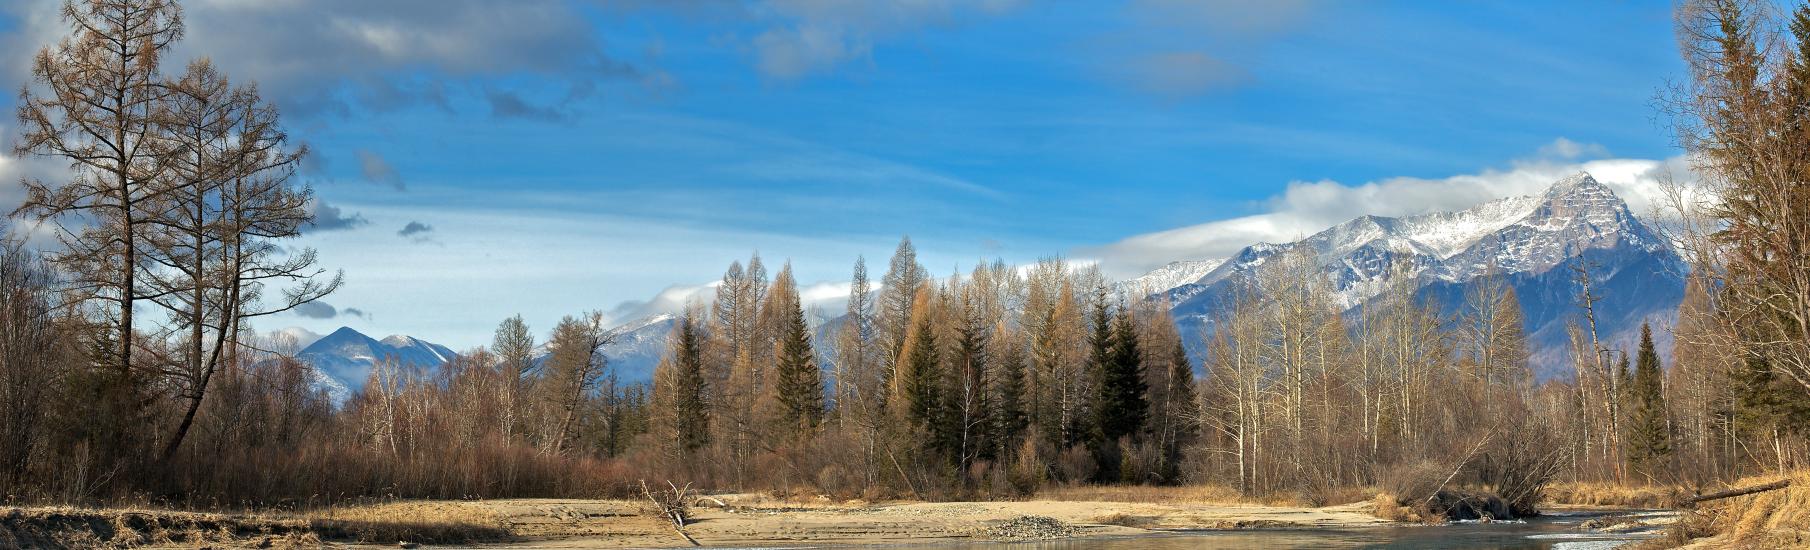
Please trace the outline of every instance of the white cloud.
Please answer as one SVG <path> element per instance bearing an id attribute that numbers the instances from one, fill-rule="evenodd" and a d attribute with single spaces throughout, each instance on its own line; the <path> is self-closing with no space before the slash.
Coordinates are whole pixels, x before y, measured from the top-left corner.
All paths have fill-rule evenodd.
<path id="1" fill-rule="evenodd" d="M 1107 274 L 1119 278 L 1133 277 L 1172 261 L 1223 258 L 1257 242 L 1287 243 L 1362 215 L 1401 216 L 1462 209 L 1497 198 L 1539 193 L 1556 180 L 1579 171 L 1587 171 L 1627 201 L 1631 210 L 1642 217 L 1660 215 L 1664 184 L 1670 177 L 1686 183 L 1691 177 L 1681 157 L 1663 160 L 1625 159 L 1569 160 L 1604 152 L 1600 145 L 1576 143 L 1562 138 L 1542 148 L 1536 158 L 1514 161 L 1509 169 L 1486 169 L 1481 172 L 1434 179 L 1398 177 L 1352 185 L 1330 180 L 1290 182 L 1282 193 L 1265 200 L 1263 213 L 1133 236 L 1105 246 L 1081 248 L 1077 254 L 1100 259 Z"/>
<path id="2" fill-rule="evenodd" d="M 265 346 L 278 353 L 287 354 L 292 354 L 296 353 L 324 337 L 323 335 L 301 327 L 292 326 L 264 333 Z"/>
<path id="3" fill-rule="evenodd" d="M 621 303 L 606 312 L 606 321 L 610 324 L 620 324 L 653 315 L 682 313 L 688 305 L 695 303 L 704 307 L 706 311 L 714 299 L 716 290 L 721 284 L 721 280 L 708 283 L 692 285 L 679 284 L 666 287 L 654 296 L 646 300 L 632 300 Z M 800 299 L 806 313 L 820 321 L 843 315 L 852 283 L 845 281 L 828 281 L 801 285 L 799 291 Z"/>
<path id="4" fill-rule="evenodd" d="M 579 90 L 605 79 L 653 81 L 672 78 L 661 71 L 616 57 L 576 4 L 563 0 L 520 0 L 502 3 L 485 0 L 280 0 L 274 1 L 196 0 L 183 3 L 186 33 L 167 58 L 166 71 L 177 72 L 189 59 L 208 56 L 238 83 L 257 82 L 270 99 L 286 106 L 286 114 L 321 111 L 347 115 L 354 106 L 383 110 L 423 104 L 447 106 L 445 82 L 525 75 L 543 77 Z M 70 26 L 59 19 L 59 0 L 26 0 L 0 5 L 0 12 L 18 19 L 18 29 L 0 35 L 0 83 L 9 91 L 30 80 L 31 54 L 68 34 Z"/>
<path id="5" fill-rule="evenodd" d="M 1542 158 L 1570 160 L 1575 160 L 1583 158 L 1600 158 L 1608 155 L 1607 149 L 1599 144 L 1589 143 L 1579 143 L 1561 136 L 1551 143 L 1541 147 L 1538 152 L 1538 156 Z"/>

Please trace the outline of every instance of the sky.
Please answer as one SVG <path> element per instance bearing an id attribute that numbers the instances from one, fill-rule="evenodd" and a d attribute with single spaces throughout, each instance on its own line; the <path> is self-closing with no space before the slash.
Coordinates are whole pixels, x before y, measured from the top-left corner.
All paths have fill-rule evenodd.
<path id="1" fill-rule="evenodd" d="M 166 59 L 168 73 L 202 56 L 279 107 L 293 143 L 311 151 L 297 179 L 317 191 L 317 227 L 292 245 L 317 248 L 322 266 L 345 271 L 346 286 L 314 306 L 262 322 L 321 334 L 346 325 L 377 337 L 400 332 L 460 348 L 483 345 L 500 319 L 519 313 L 542 333 L 562 316 L 600 309 L 621 322 L 705 295 L 730 262 L 758 253 L 772 271 L 789 260 L 808 296 L 839 297 L 857 256 L 878 276 L 901 236 L 909 235 L 932 274 L 952 274 L 993 258 L 1019 263 L 1060 255 L 1126 279 L 1174 260 L 1220 258 L 1256 241 L 1286 242 L 1361 214 L 1399 215 L 1460 208 L 1502 196 L 1536 192 L 1556 178 L 1585 168 L 1626 196 L 1640 213 L 1654 196 L 1653 183 L 1683 164 L 1655 99 L 1683 75 L 1666 2 L 1423 2 L 1160 0 L 1073 2 L 914 0 L 579 1 L 545 0 L 186 0 L 186 37 Z M 31 87 L 30 56 L 68 32 L 52 0 L 12 0 L 0 5 L 0 88 Z M 17 205 L 20 177 L 55 178 L 64 171 L 53 159 L 14 156 L 0 153 L 0 209 Z M 0 141 L 16 139 L 14 117 L 0 117 Z M 5 93 L 0 109 L 16 111 L 17 93 Z"/>

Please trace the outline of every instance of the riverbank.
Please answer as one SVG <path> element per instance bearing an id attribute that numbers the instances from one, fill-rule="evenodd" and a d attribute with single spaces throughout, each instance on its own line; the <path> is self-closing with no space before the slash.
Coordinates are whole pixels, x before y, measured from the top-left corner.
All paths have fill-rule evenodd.
<path id="1" fill-rule="evenodd" d="M 224 515 L 140 510 L 12 509 L 0 515 L 0 545 L 82 547 L 316 547 L 326 542 L 359 547 L 396 547 L 399 542 L 438 544 L 484 543 L 542 548 L 606 548 L 683 546 L 691 544 L 669 524 L 651 514 L 647 502 L 627 500 L 514 499 L 485 501 L 420 501 L 329 509 L 307 514 Z M 1039 500 L 994 502 L 803 502 L 774 500 L 760 495 L 729 495 L 702 499 L 683 534 L 706 546 L 774 546 L 803 543 L 853 544 L 1039 540 L 1078 537 L 1132 536 L 1176 530 L 1278 528 L 1341 528 L 1390 524 L 1374 516 L 1369 502 L 1325 507 Z"/>

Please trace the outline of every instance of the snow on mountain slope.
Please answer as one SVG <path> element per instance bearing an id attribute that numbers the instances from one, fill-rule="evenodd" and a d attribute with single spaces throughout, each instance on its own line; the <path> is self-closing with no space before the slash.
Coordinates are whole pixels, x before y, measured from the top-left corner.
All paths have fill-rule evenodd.
<path id="1" fill-rule="evenodd" d="M 677 321 L 676 315 L 662 313 L 634 319 L 608 329 L 605 335 L 607 342 L 602 349 L 608 371 L 622 383 L 642 383 L 652 381 L 654 368 L 668 351 L 669 336 Z M 539 365 L 551 359 L 551 351 L 544 342 L 537 350 L 534 360 Z"/>
<path id="2" fill-rule="evenodd" d="M 1584 172 L 1557 181 L 1539 195 L 1498 199 L 1462 211 L 1399 217 L 1362 216 L 1292 243 L 1251 245 L 1192 283 L 1181 284 L 1152 295 L 1173 304 L 1178 320 L 1197 327 L 1208 326 L 1230 296 L 1233 281 L 1257 272 L 1268 259 L 1292 250 L 1305 249 L 1312 252 L 1335 291 L 1335 299 L 1343 309 L 1354 310 L 1382 292 L 1401 267 L 1414 281 L 1417 292 L 1454 314 L 1466 285 L 1492 270 L 1504 276 L 1522 298 L 1532 347 L 1542 374 L 1553 374 L 1563 360 L 1562 328 L 1573 312 L 1575 268 L 1586 264 L 1601 288 L 1644 289 L 1602 304 L 1616 320 L 1606 324 L 1605 339 L 1622 339 L 1642 321 L 1667 319 L 1682 296 L 1682 266 L 1674 250 L 1638 219 L 1614 192 Z M 1173 270 L 1167 266 L 1139 279 L 1165 280 Z"/>
<path id="3" fill-rule="evenodd" d="M 1138 277 L 1119 283 L 1119 288 L 1123 291 L 1134 294 L 1152 294 L 1166 291 L 1183 285 L 1197 282 L 1226 262 L 1226 258 L 1204 260 L 1188 260 L 1176 261 Z"/>
<path id="4" fill-rule="evenodd" d="M 313 367 L 316 387 L 327 391 L 336 403 L 342 403 L 356 391 L 363 388 L 373 369 L 382 361 L 393 360 L 402 365 L 425 368 L 438 367 L 457 355 L 444 346 L 401 335 L 391 336 L 379 341 L 348 327 L 343 327 L 309 345 L 297 354 L 297 358 Z"/>
<path id="5" fill-rule="evenodd" d="M 610 342 L 604 347 L 604 354 L 609 365 L 620 381 L 634 383 L 651 381 L 655 367 L 668 350 L 669 336 L 678 318 L 671 314 L 659 314 L 630 321 L 609 330 Z"/>

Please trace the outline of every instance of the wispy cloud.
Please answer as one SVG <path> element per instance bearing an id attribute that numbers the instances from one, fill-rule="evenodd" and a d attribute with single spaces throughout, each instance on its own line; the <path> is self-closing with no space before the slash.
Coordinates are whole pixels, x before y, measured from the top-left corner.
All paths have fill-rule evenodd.
<path id="1" fill-rule="evenodd" d="M 317 300 L 312 302 L 304 303 L 290 311 L 294 314 L 303 318 L 324 320 L 333 319 L 342 316 L 364 319 L 369 319 L 368 314 L 357 308 L 348 308 L 340 309 L 325 301 Z"/>
<path id="2" fill-rule="evenodd" d="M 398 236 L 408 239 L 416 243 L 425 243 L 434 241 L 433 236 L 434 227 L 417 221 L 409 221 L 402 229 L 397 232 Z"/>
<path id="3" fill-rule="evenodd" d="M 339 208 L 317 199 L 313 204 L 314 210 L 312 224 L 315 231 L 327 231 L 350 230 L 369 225 L 369 221 L 360 214 L 355 212 L 349 213 L 344 212 Z"/>
<path id="4" fill-rule="evenodd" d="M 1246 70 L 1202 51 L 1174 51 L 1140 55 L 1118 68 L 1118 76 L 1140 91 L 1173 100 L 1196 96 L 1210 91 L 1235 85 L 1250 77 Z"/>
<path id="5" fill-rule="evenodd" d="M 364 179 L 372 183 L 390 186 L 399 191 L 406 190 L 406 186 L 399 172 L 381 155 L 373 151 L 365 149 L 360 149 L 355 152 L 360 164 L 360 172 Z"/>
<path id="6" fill-rule="evenodd" d="M 828 73 L 853 63 L 872 62 L 872 54 L 877 45 L 931 27 L 957 25 L 970 20 L 1000 15 L 1016 9 L 1021 2 L 1013 0 L 990 0 L 975 2 L 952 0 L 883 0 L 860 2 L 801 0 L 768 0 L 740 13 L 761 19 L 767 27 L 747 42 L 757 69 L 770 79 L 787 80 Z"/>
<path id="7" fill-rule="evenodd" d="M 1268 2 L 1248 2 L 1233 0 L 1135 0 L 1124 5 L 1121 21 L 1126 27 L 1107 27 L 1101 36 L 1091 40 L 1089 50 L 1094 52 L 1103 78 L 1171 103 L 1238 86 L 1253 80 L 1253 73 L 1232 55 L 1250 51 L 1286 32 L 1300 28 L 1316 11 L 1320 2 L 1309 0 L 1284 0 Z"/>

